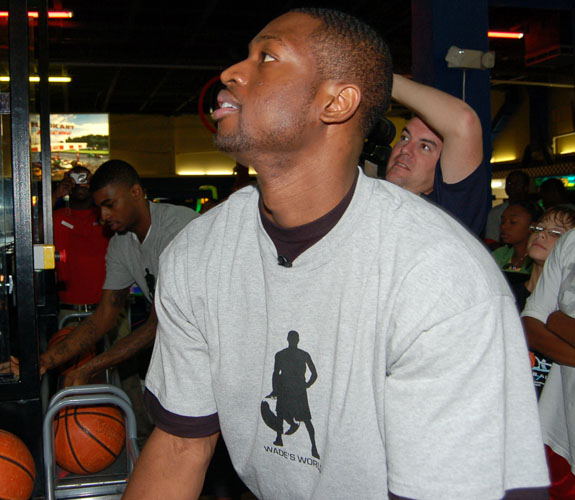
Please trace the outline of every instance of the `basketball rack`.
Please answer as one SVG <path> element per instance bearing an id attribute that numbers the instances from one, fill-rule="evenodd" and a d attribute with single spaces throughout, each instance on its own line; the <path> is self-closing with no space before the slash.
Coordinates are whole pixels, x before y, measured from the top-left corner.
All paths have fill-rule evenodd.
<path id="1" fill-rule="evenodd" d="M 137 435 L 136 418 L 129 399 L 125 392 L 113 385 L 107 384 L 96 384 L 80 386 L 68 387 L 57 392 L 51 399 L 43 421 L 43 441 L 46 500 L 67 499 L 84 499 L 113 500 L 121 498 L 139 454 L 139 448 L 137 442 Z M 89 406 L 111 404 L 116 406 L 123 410 L 126 433 L 126 444 L 123 451 L 112 465 L 100 473 L 89 475 L 81 475 L 71 474 L 63 479 L 57 479 L 57 468 L 54 451 L 54 418 L 61 409 L 70 406 Z"/>

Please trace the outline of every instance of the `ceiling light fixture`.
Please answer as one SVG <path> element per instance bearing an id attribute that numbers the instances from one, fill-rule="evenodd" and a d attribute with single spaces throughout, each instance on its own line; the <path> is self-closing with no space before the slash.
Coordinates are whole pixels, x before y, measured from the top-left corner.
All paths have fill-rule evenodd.
<path id="1" fill-rule="evenodd" d="M 51 83 L 70 83 L 71 81 L 71 77 L 53 76 L 49 76 L 47 80 Z M 35 83 L 40 82 L 40 77 L 38 76 L 30 76 L 28 81 Z M 9 82 L 11 77 L 7 76 L 0 76 L 0 82 Z"/>
<path id="2" fill-rule="evenodd" d="M 518 32 L 514 32 L 492 31 L 488 31 L 488 37 L 491 38 L 515 39 L 520 39 L 524 37 L 524 33 Z"/>
<path id="3" fill-rule="evenodd" d="M 53 19 L 69 19 L 73 17 L 73 11 L 48 11 L 48 18 Z M 31 18 L 35 18 L 35 19 L 39 17 L 39 11 L 28 11 L 28 17 Z M 6 11 L 0 11 L 0 18 L 4 17 L 7 18 L 10 14 Z"/>

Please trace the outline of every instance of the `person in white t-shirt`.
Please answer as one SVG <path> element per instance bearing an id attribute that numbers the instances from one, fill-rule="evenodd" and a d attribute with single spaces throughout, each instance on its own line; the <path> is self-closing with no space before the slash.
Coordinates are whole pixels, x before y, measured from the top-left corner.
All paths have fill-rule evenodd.
<path id="1" fill-rule="evenodd" d="M 545 263 L 543 272 L 533 292 L 527 300 L 522 316 L 529 346 L 554 361 L 541 395 L 539 405 L 544 442 L 554 453 L 566 460 L 569 465 L 563 464 L 562 460 L 551 454 L 549 463 L 552 482 L 551 493 L 564 492 L 572 496 L 561 496 L 561 498 L 573 498 L 575 491 L 575 414 L 573 410 L 575 390 L 575 230 L 572 229 L 559 239 Z"/>

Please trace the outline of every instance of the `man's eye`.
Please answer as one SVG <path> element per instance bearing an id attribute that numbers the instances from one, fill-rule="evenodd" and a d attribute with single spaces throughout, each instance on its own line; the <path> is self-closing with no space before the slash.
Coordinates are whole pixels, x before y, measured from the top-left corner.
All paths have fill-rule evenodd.
<path id="1" fill-rule="evenodd" d="M 274 57 L 269 54 L 265 53 L 263 53 L 263 62 L 271 62 L 277 60 Z"/>
<path id="2" fill-rule="evenodd" d="M 409 140 L 409 137 L 405 135 L 403 135 L 400 137 L 400 141 L 404 141 L 405 142 Z"/>
<path id="3" fill-rule="evenodd" d="M 429 145 L 425 144 L 423 146 L 422 144 L 422 149 L 424 149 L 426 151 L 431 151 L 431 149 Z"/>

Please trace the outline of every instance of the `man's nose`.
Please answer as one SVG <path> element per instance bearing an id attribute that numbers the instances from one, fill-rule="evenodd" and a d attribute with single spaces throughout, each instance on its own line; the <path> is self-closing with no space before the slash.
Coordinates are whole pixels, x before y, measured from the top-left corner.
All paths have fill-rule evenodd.
<path id="1" fill-rule="evenodd" d="M 410 155 L 412 154 L 413 146 L 411 141 L 404 141 L 401 143 L 400 150 L 402 153 L 403 154 Z"/>
<path id="2" fill-rule="evenodd" d="M 247 81 L 246 61 L 244 60 L 233 65 L 228 68 L 221 73 L 221 82 L 227 87 L 234 84 L 241 86 L 245 85 Z"/>

